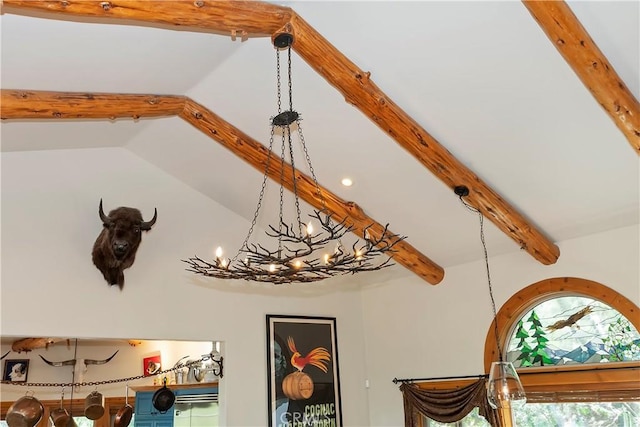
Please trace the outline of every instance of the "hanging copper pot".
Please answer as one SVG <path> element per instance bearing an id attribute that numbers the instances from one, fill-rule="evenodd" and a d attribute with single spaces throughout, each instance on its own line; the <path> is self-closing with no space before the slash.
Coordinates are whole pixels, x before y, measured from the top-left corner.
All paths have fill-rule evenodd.
<path id="1" fill-rule="evenodd" d="M 72 418 L 66 409 L 62 407 L 56 408 L 51 411 L 50 416 L 51 421 L 55 427 L 67 427 L 67 426 Z"/>
<path id="2" fill-rule="evenodd" d="M 116 415 L 114 423 L 114 427 L 127 427 L 131 420 L 133 413 L 133 407 L 128 404 L 128 384 L 126 388 L 125 406 L 119 409 Z"/>
<path id="3" fill-rule="evenodd" d="M 52 423 L 55 427 L 67 427 L 67 426 L 72 418 L 68 412 L 64 407 L 63 402 L 64 404 L 64 389 L 63 387 L 61 395 L 60 407 L 53 409 L 50 413 L 50 419 Z"/>
<path id="4" fill-rule="evenodd" d="M 33 427 L 38 424 L 44 413 L 44 408 L 40 401 L 31 395 L 25 395 L 14 402 L 8 409 L 6 417 L 6 421 L 9 427 Z"/>
<path id="5" fill-rule="evenodd" d="M 102 417 L 105 411 L 104 404 L 104 398 L 102 394 L 95 390 L 85 398 L 84 413 L 85 417 L 91 420 L 96 420 Z"/>

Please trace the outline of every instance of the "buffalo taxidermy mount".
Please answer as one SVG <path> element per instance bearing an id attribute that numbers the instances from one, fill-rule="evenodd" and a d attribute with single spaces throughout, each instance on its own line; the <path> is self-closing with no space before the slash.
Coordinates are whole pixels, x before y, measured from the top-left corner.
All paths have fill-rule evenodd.
<path id="1" fill-rule="evenodd" d="M 101 198 L 99 206 L 99 215 L 103 224 L 103 228 L 96 240 L 93 247 L 92 254 L 93 263 L 102 273 L 109 285 L 118 285 L 122 290 L 124 283 L 124 275 L 123 270 L 130 267 L 134 262 L 136 253 L 141 241 L 141 232 L 150 230 L 157 220 L 157 209 L 154 209 L 154 216 L 150 221 L 145 222 L 140 211 L 134 208 L 126 207 L 119 207 L 109 212 L 108 216 L 104 214 Z"/>

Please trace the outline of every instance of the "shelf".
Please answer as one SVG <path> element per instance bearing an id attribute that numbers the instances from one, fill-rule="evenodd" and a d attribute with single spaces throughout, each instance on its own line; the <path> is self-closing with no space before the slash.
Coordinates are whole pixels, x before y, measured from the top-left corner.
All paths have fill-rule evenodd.
<path id="1" fill-rule="evenodd" d="M 200 383 L 196 383 L 176 384 L 168 384 L 167 387 L 172 390 L 192 389 L 197 388 L 218 387 L 218 382 L 204 382 Z M 163 385 L 150 385 L 148 386 L 131 386 L 130 389 L 136 392 L 145 392 L 158 390 Z"/>

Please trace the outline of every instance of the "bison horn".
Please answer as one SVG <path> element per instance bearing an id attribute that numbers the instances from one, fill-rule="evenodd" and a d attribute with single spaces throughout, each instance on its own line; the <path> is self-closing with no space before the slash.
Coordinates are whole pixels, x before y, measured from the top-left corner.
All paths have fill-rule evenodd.
<path id="1" fill-rule="evenodd" d="M 64 361 L 58 362 L 53 362 L 48 360 L 41 355 L 40 356 L 45 362 L 51 366 L 58 367 L 70 365 L 75 365 L 76 361 L 76 359 L 72 359 Z"/>
<path id="2" fill-rule="evenodd" d="M 85 359 L 85 364 L 90 365 L 88 364 L 98 365 L 105 364 L 112 360 L 114 356 L 118 353 L 119 350 L 117 350 L 113 355 L 108 358 L 103 360 L 99 360 Z"/>
<path id="3" fill-rule="evenodd" d="M 105 225 L 107 225 L 111 224 L 111 219 L 107 216 L 104 213 L 102 203 L 102 199 L 100 200 L 99 209 L 99 214 L 100 218 Z"/>
<path id="4" fill-rule="evenodd" d="M 146 231 L 150 230 L 153 225 L 155 224 L 157 217 L 157 210 L 158 209 L 154 208 L 154 215 L 152 219 L 150 221 L 146 222 L 143 221 L 140 226 L 141 230 L 145 230 Z"/>

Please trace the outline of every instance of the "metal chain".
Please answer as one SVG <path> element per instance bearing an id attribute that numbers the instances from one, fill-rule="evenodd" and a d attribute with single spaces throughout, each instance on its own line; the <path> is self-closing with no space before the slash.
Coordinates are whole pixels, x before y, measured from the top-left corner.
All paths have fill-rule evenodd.
<path id="1" fill-rule="evenodd" d="M 265 171 L 262 183 L 258 201 L 250 227 L 241 247 L 236 254 L 229 263 L 229 267 L 235 262 L 240 254 L 247 248 L 248 242 L 252 234 L 257 221 L 262 204 L 268 177 L 268 172 L 270 165 L 274 135 L 274 128 L 272 125 L 269 146 L 269 151 L 266 162 Z"/>
<path id="2" fill-rule="evenodd" d="M 277 74 L 277 98 L 278 114 L 281 113 L 281 74 L 280 57 L 280 53 L 279 49 L 276 49 Z"/>
<path id="3" fill-rule="evenodd" d="M 283 128 L 283 132 L 281 140 L 281 156 L 280 171 L 279 210 L 278 238 L 278 257 L 280 257 L 282 249 L 282 238 L 283 216 L 284 187 L 284 177 L 285 155 L 285 134 L 289 134 L 288 127 Z"/>
<path id="4" fill-rule="evenodd" d="M 292 87 L 291 70 L 292 68 L 291 63 L 292 65 L 291 56 L 291 45 L 289 45 L 288 50 L 288 78 L 289 98 L 289 110 L 293 112 L 292 101 Z"/>
<path id="5" fill-rule="evenodd" d="M 293 149 L 290 127 L 290 124 L 287 128 L 287 132 L 289 149 L 289 153 L 291 161 L 292 173 L 292 178 L 293 192 L 296 210 L 296 217 L 298 226 L 299 236 L 303 238 L 302 228 L 301 213 L 298 192 L 296 174 L 296 170 Z M 292 94 L 292 70 L 291 47 L 289 44 L 288 51 L 288 76 L 289 98 L 289 105 L 290 111 L 293 111 Z M 295 124 L 299 126 L 298 120 Z"/>
<path id="6" fill-rule="evenodd" d="M 316 176 L 311 161 L 306 145 L 302 131 L 299 122 L 299 118 L 296 122 L 298 126 L 298 131 L 300 143 L 303 149 L 308 167 L 313 179 L 315 187 L 316 187 L 316 191 L 321 200 L 323 210 L 326 210 L 326 201 L 323 194 L 321 190 Z"/>
<path id="7" fill-rule="evenodd" d="M 257 222 L 263 199 L 268 178 L 268 172 L 270 165 L 274 138 L 275 126 L 271 125 L 271 129 L 269 145 L 269 153 L 266 161 L 265 170 L 257 204 L 249 230 L 240 248 L 230 261 L 228 267 L 232 265 L 243 251 L 248 248 L 248 243 Z M 279 52 L 276 48 L 277 76 L 277 93 L 278 113 L 281 113 L 281 103 L 280 62 Z"/>
<path id="8" fill-rule="evenodd" d="M 114 379 L 99 381 L 85 382 L 77 383 L 73 382 L 69 383 L 60 383 L 16 382 L 6 380 L 2 380 L 0 384 L 16 385 L 26 387 L 67 387 L 94 386 L 117 383 L 133 381 L 148 377 L 144 375 L 139 375 L 125 378 Z M 158 372 L 153 375 L 160 375 L 171 372 L 176 371 L 185 367 L 189 367 L 195 365 L 213 358 L 211 354 L 204 356 L 199 360 L 184 364 Z"/>

